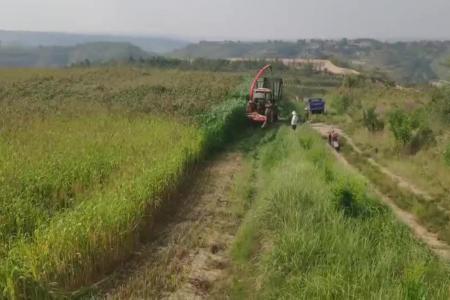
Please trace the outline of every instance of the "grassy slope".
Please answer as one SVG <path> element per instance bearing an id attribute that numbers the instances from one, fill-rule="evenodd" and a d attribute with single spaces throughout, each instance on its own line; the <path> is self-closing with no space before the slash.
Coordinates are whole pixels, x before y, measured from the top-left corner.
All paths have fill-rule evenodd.
<path id="1" fill-rule="evenodd" d="M 293 58 L 302 57 L 329 58 L 338 59 L 345 62 L 360 62 L 356 64 L 366 71 L 380 69 L 387 73 L 393 78 L 404 84 L 422 83 L 437 79 L 448 79 L 449 68 L 443 64 L 448 58 L 450 51 L 450 43 L 439 41 L 404 42 L 390 43 L 367 39 L 365 40 L 342 40 L 338 41 L 328 40 L 300 40 L 296 42 L 276 41 L 250 42 L 201 42 L 189 45 L 182 49 L 175 50 L 171 55 L 176 57 L 193 58 L 197 57 L 220 58 L 242 57 L 253 58 Z"/>
<path id="2" fill-rule="evenodd" d="M 255 151 L 258 178 L 255 183 L 253 192 L 243 192 L 243 201 L 253 201 L 253 205 L 242 226 L 234 247 L 235 279 L 231 294 L 232 298 L 277 299 L 319 298 L 324 299 L 371 299 L 375 298 L 394 299 L 419 299 L 423 298 L 444 299 L 449 298 L 450 270 L 431 255 L 427 249 L 416 241 L 405 227 L 399 224 L 388 210 L 372 196 L 363 179 L 333 160 L 319 137 L 304 128 L 295 133 L 287 128 L 281 128 L 278 134 L 267 137 L 260 150 Z"/>
<path id="3" fill-rule="evenodd" d="M 83 62 L 87 60 L 98 63 L 107 62 L 114 60 L 126 60 L 130 57 L 139 58 L 149 57 L 151 54 L 144 51 L 138 47 L 128 43 L 100 42 L 94 42 L 67 47 L 53 46 L 34 48 L 10 47 L 0 47 L 0 66 L 13 68 L 18 67 L 64 67 L 73 64 Z"/>
<path id="4" fill-rule="evenodd" d="M 398 200 L 399 205 L 414 212 L 439 233 L 440 237 L 448 241 L 450 237 L 450 232 L 447 224 L 450 207 L 450 199 L 448 195 L 450 183 L 450 170 L 443 154 L 450 143 L 450 132 L 446 124 L 431 103 L 431 89 L 397 89 L 378 85 L 366 84 L 360 87 L 356 87 L 351 90 L 345 89 L 337 90 L 329 95 L 330 105 L 335 111 L 336 115 L 331 116 L 327 121 L 336 123 L 344 129 L 352 138 L 359 148 L 363 150 L 364 156 L 373 158 L 379 162 L 432 196 L 433 202 L 416 199 L 410 196 L 406 196 L 399 190 L 394 198 Z M 398 108 L 403 110 L 410 114 L 420 111 L 424 114 L 424 121 L 433 131 L 436 142 L 421 149 L 416 154 L 411 154 L 401 148 L 395 140 L 388 124 L 389 113 Z M 380 119 L 385 122 L 385 129 L 371 134 L 362 123 L 362 111 L 370 107 L 375 107 Z M 377 183 L 393 192 L 391 185 L 379 176 L 375 176 Z M 340 106 L 342 95 L 347 95 L 350 99 L 345 110 L 341 110 Z M 436 207 L 443 207 L 446 211 L 439 213 Z M 362 167 L 360 159 L 355 161 Z M 377 175 L 372 172 L 368 172 L 368 175 Z M 366 171 L 371 168 L 365 167 Z"/>

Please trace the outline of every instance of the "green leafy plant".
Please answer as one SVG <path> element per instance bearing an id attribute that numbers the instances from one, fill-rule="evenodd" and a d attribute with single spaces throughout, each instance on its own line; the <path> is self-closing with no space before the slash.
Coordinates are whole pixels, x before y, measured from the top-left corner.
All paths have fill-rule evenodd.
<path id="1" fill-rule="evenodd" d="M 395 138 L 402 146 L 407 147 L 410 153 L 415 154 L 421 149 L 434 143 L 435 143 L 435 137 L 434 133 L 428 124 L 425 112 L 422 110 L 418 110 L 408 115 L 407 113 L 400 109 L 396 109 L 390 114 L 389 119 L 390 126 Z"/>
<path id="2" fill-rule="evenodd" d="M 412 134 L 412 123 L 410 119 L 406 113 L 403 110 L 397 109 L 390 113 L 389 120 L 390 128 L 397 142 L 401 143 L 404 147 L 411 140 Z"/>
<path id="3" fill-rule="evenodd" d="M 383 130 L 385 125 L 383 121 L 379 119 L 379 118 L 376 112 L 376 108 L 375 107 L 371 107 L 366 110 L 363 110 L 363 123 L 366 128 L 370 131 L 373 132 Z"/>

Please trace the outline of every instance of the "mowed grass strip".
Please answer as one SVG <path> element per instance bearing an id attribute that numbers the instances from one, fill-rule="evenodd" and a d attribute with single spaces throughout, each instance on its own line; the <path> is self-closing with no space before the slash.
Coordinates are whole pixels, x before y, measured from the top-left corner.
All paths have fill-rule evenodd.
<path id="1" fill-rule="evenodd" d="M 241 228 L 233 250 L 235 266 L 235 278 L 231 293 L 232 298 L 241 299 L 449 299 L 450 273 L 449 267 L 432 255 L 428 249 L 414 238 L 407 228 L 398 222 L 389 210 L 385 207 L 369 192 L 365 179 L 346 169 L 331 156 L 322 140 L 308 129 L 302 129 L 298 133 L 283 127 L 274 140 L 262 147 L 259 158 L 261 181 L 258 185 L 253 208 L 247 216 Z"/>

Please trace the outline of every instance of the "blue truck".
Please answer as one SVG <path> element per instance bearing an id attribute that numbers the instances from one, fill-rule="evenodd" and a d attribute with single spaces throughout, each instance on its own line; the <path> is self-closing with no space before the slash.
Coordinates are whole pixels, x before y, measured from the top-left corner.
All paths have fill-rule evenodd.
<path id="1" fill-rule="evenodd" d="M 307 107 L 309 111 L 309 113 L 314 114 L 323 114 L 326 112 L 325 103 L 324 99 L 320 98 L 309 98 L 308 101 Z"/>

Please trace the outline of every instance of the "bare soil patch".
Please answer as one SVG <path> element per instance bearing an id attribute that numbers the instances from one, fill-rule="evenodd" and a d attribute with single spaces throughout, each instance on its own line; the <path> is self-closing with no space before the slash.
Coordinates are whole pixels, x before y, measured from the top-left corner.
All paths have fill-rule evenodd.
<path id="1" fill-rule="evenodd" d="M 116 279 L 112 289 L 105 292 L 106 299 L 207 299 L 214 291 L 217 285 L 226 278 L 226 273 L 230 263 L 227 251 L 231 244 L 240 222 L 233 214 L 231 208 L 230 192 L 235 180 L 235 176 L 242 169 L 242 155 L 238 152 L 228 152 L 205 164 L 184 190 L 176 196 L 181 198 L 174 202 L 179 207 L 167 211 L 163 221 L 152 241 L 145 245 L 135 259 L 116 274 Z"/>

